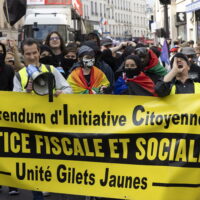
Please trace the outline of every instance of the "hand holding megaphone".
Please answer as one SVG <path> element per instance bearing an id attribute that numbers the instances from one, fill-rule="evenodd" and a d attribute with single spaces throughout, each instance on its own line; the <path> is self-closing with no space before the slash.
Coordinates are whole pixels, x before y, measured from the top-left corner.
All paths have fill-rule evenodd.
<path id="1" fill-rule="evenodd" d="M 34 77 L 36 77 L 38 75 L 39 71 L 36 66 L 30 64 L 30 65 L 27 66 L 26 70 L 28 74 L 28 81 L 26 87 L 25 85 L 26 91 L 26 92 L 31 93 L 33 89 L 33 81 Z"/>
<path id="2" fill-rule="evenodd" d="M 54 75 L 50 72 L 41 72 L 38 67 L 37 67 L 33 65 L 28 65 L 27 69 L 28 77 L 29 75 L 29 80 L 27 84 L 26 90 L 30 91 L 34 90 L 35 93 L 39 95 L 47 95 L 51 93 L 53 93 L 53 89 L 55 88 L 55 80 Z"/>
<path id="3" fill-rule="evenodd" d="M 26 70 L 30 79 L 31 77 L 33 81 L 40 73 L 39 69 L 37 69 L 39 68 L 34 65 L 31 64 L 27 66 Z"/>

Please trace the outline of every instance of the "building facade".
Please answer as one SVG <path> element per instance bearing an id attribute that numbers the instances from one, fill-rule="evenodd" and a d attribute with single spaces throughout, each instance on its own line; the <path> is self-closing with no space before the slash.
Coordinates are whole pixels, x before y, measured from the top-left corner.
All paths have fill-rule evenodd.
<path id="1" fill-rule="evenodd" d="M 0 38 L 6 38 L 18 40 L 18 35 L 19 31 L 22 27 L 23 23 L 23 19 L 22 19 L 18 22 L 12 27 L 10 26 L 6 20 L 3 10 L 3 4 L 4 0 L 0 0 Z"/>
<path id="2" fill-rule="evenodd" d="M 83 6 L 83 17 L 85 21 L 88 31 L 96 30 L 104 36 L 108 35 L 114 38 L 119 39 L 128 39 L 132 37 L 147 37 L 148 27 L 147 18 L 145 14 L 146 10 L 146 0 L 88 0 L 82 0 Z"/>
<path id="3" fill-rule="evenodd" d="M 147 5 L 146 0 L 82 0 L 83 8 L 83 20 L 84 20 L 87 33 L 91 32 L 91 31 L 95 30 L 102 34 L 103 37 L 108 36 L 117 39 L 127 39 L 140 37 L 147 37 L 149 30 L 148 18 L 146 14 L 147 10 Z M 0 0 L 0 32 L 2 32 L 3 36 L 6 37 L 17 39 L 19 31 L 22 27 L 24 23 L 23 19 L 16 24 L 12 27 L 8 24 L 5 18 L 3 10 L 3 4 L 4 0 Z"/>
<path id="4" fill-rule="evenodd" d="M 200 42 L 200 1 L 198 0 L 171 0 L 171 4 L 168 7 L 168 12 L 169 16 L 168 20 L 169 26 L 170 38 L 173 40 L 177 40 L 177 39 L 186 41 L 193 40 L 196 42 Z M 164 28 L 164 10 L 163 5 L 161 5 L 159 0 L 156 0 L 155 5 L 155 11 L 156 27 L 157 29 L 161 28 Z"/>

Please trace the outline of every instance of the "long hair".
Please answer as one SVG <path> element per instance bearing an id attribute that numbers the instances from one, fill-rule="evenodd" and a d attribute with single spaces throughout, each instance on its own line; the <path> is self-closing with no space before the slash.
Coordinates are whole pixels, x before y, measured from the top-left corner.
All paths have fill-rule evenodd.
<path id="1" fill-rule="evenodd" d="M 2 43 L 0 43 L 1 48 L 2 46 L 3 54 L 3 61 L 5 65 L 6 50 L 6 48 L 4 44 Z"/>
<path id="2" fill-rule="evenodd" d="M 51 49 L 50 44 L 50 38 L 52 34 L 57 34 L 60 40 L 60 48 L 62 52 L 65 50 L 65 44 L 63 39 L 61 35 L 59 35 L 61 34 L 56 31 L 52 31 L 54 32 L 49 33 L 46 38 L 45 43 L 45 45 L 49 46 Z"/>

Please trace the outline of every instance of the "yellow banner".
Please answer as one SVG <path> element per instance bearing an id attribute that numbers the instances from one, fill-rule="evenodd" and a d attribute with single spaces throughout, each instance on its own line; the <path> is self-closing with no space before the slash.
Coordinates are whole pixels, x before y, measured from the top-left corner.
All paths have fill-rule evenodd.
<path id="1" fill-rule="evenodd" d="M 48 97 L 43 97 L 31 94 L 8 92 L 1 92 L 0 109 L 0 185 L 12 186 L 25 189 L 69 194 L 137 200 L 200 200 L 200 108 L 199 103 L 200 95 L 175 95 L 165 98 L 130 96 L 100 95 L 62 95 L 54 99 L 53 103 L 48 103 Z"/>

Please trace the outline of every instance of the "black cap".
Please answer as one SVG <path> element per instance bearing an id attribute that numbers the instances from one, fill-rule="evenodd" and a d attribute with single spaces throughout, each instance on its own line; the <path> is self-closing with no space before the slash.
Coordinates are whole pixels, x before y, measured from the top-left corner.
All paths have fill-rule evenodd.
<path id="1" fill-rule="evenodd" d="M 189 66 L 189 62 L 187 57 L 182 53 L 178 53 L 174 55 L 172 59 L 170 65 L 171 63 L 171 67 L 173 67 L 174 59 L 176 58 L 180 58 L 184 59 L 187 63 Z"/>
<path id="2" fill-rule="evenodd" d="M 113 41 L 111 39 L 107 38 L 106 39 L 102 39 L 101 42 L 101 46 L 103 46 L 112 45 L 113 43 Z"/>

